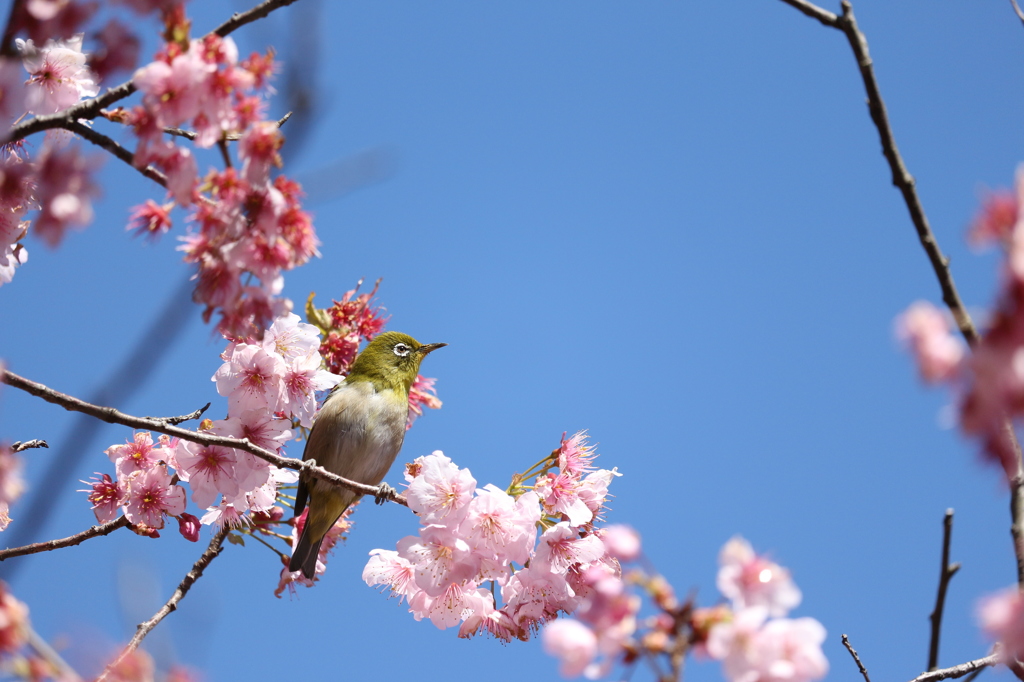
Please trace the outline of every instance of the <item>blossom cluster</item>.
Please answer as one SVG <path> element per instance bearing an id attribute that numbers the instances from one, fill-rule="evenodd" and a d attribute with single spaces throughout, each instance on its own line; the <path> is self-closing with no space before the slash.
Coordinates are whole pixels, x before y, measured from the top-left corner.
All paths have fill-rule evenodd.
<path id="1" fill-rule="evenodd" d="M 671 660 L 673 652 L 693 650 L 722 662 L 724 675 L 731 682 L 806 682 L 823 678 L 829 667 L 820 647 L 826 634 L 819 622 L 811 618 L 789 619 L 784 617 L 802 598 L 787 570 L 756 554 L 746 541 L 736 536 L 721 551 L 717 586 L 731 604 L 697 609 L 689 602 L 680 604 L 671 587 L 661 576 L 651 575 L 639 568 L 627 571 L 622 577 L 611 575 L 585 576 L 594 588 L 571 619 L 561 619 L 546 625 L 543 634 L 544 649 L 561 660 L 561 672 L 566 678 L 583 675 L 594 680 L 607 674 L 616 662 L 628 667 L 642 660 L 655 660 L 661 655 Z M 609 554 L 624 563 L 636 560 L 640 554 L 639 536 L 624 526 L 611 526 L 601 535 Z M 658 611 L 649 617 L 637 617 L 641 609 L 641 597 L 630 590 L 630 584 L 643 588 Z"/>
<path id="2" fill-rule="evenodd" d="M 194 540 L 198 533 L 197 518 L 184 512 L 186 492 L 171 477 L 169 469 L 176 471 L 176 479 L 188 484 L 193 502 L 206 512 L 201 520 L 204 524 L 238 525 L 252 521 L 245 513 L 268 514 L 274 509 L 278 486 L 296 482 L 295 472 L 278 468 L 250 453 L 220 446 L 200 444 L 161 436 L 155 445 L 149 433 L 136 433 L 132 441 L 108 448 L 107 454 L 115 464 L 116 479 L 107 474 L 93 482 L 89 497 L 99 522 L 112 520 L 120 507 L 136 529 L 157 531 L 163 527 L 165 516 L 178 516 L 182 534 Z M 219 393 L 229 399 L 226 419 L 204 421 L 200 429 L 212 435 L 248 439 L 250 443 L 279 454 L 293 435 L 293 422 L 309 427 L 316 408 L 316 392 L 335 386 L 341 378 L 322 369 L 318 351 L 320 340 L 316 327 L 301 322 L 297 315 L 288 314 L 275 320 L 261 340 L 248 339 L 232 341 L 222 355 L 224 362 L 212 378 Z"/>
<path id="3" fill-rule="evenodd" d="M 362 575 L 367 584 L 383 586 L 405 601 L 416 620 L 427 618 L 441 630 L 458 625 L 460 638 L 483 632 L 502 640 L 528 639 L 533 631 L 562 613 L 574 612 L 593 589 L 586 576 L 594 572 L 617 576 L 619 564 L 607 553 L 596 526 L 607 499 L 609 482 L 618 474 L 613 470 L 595 470 L 591 463 L 595 455 L 582 432 L 569 439 L 563 438 L 559 448 L 535 466 L 536 485 L 524 486 L 525 477 L 518 477 L 507 492 L 491 484 L 479 488 L 469 469 L 460 468 L 440 452 L 421 457 L 406 467 L 406 500 L 421 522 L 419 534 L 401 539 L 394 550 L 374 549 Z"/>
<path id="4" fill-rule="evenodd" d="M 1024 349 L 1024 212 L 1020 209 L 1024 198 L 1024 165 L 1017 172 L 1015 192 L 1002 191 L 987 195 L 968 233 L 969 241 L 976 245 L 997 244 L 1004 253 L 996 306 L 980 339 L 968 355 L 963 343 L 954 337 L 948 317 L 928 303 L 916 303 L 898 319 L 898 333 L 904 339 L 916 358 L 922 377 L 928 382 L 945 382 L 957 396 L 959 426 L 965 433 L 978 439 L 987 458 L 1002 465 L 1009 479 L 1017 474 L 1016 454 L 1004 427 L 1006 420 L 1024 417 L 1024 363 L 1020 362 Z"/>

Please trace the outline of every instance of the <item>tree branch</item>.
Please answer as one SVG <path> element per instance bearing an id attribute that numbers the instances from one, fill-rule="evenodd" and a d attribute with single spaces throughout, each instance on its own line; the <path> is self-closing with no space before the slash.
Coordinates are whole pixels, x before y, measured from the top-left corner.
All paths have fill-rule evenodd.
<path id="1" fill-rule="evenodd" d="M 80 136 L 93 144 L 106 150 L 116 157 L 137 170 L 143 175 L 164 187 L 167 187 L 168 179 L 163 173 L 150 166 L 139 168 L 134 164 L 134 153 L 130 151 L 111 138 L 96 131 L 78 120 L 72 120 L 64 123 L 61 127 Z"/>
<path id="2" fill-rule="evenodd" d="M 128 81 L 94 98 L 83 101 L 61 112 L 42 116 L 36 116 L 11 128 L 5 141 L 16 141 L 41 131 L 57 128 L 65 128 L 81 119 L 94 119 L 99 115 L 101 110 L 120 100 L 128 97 L 136 91 L 133 81 Z M 266 16 L 276 9 L 292 4 L 298 0 L 266 0 L 253 8 L 243 13 L 237 13 L 210 33 L 224 37 L 244 25 Z"/>
<path id="3" fill-rule="evenodd" d="M 148 633 L 168 615 L 176 609 L 178 604 L 188 592 L 193 584 L 200 578 L 206 568 L 221 552 L 223 548 L 223 541 L 230 531 L 229 527 L 224 527 L 215 534 L 207 548 L 183 579 L 168 601 L 150 619 L 139 624 L 136 632 L 132 639 L 117 658 L 106 667 L 101 675 L 95 681 L 102 682 L 107 679 L 112 670 L 116 668 L 126 657 L 136 650 Z"/>
<path id="4" fill-rule="evenodd" d="M 999 661 L 999 657 L 998 652 L 985 657 L 964 663 L 953 667 L 926 672 L 914 678 L 911 682 L 937 682 L 941 680 L 962 677 L 982 668 L 996 665 Z"/>
<path id="5" fill-rule="evenodd" d="M 848 636 L 845 633 L 841 635 L 841 640 L 844 646 L 852 656 L 861 674 L 866 682 L 870 682 L 868 672 L 862 663 L 857 653 L 849 642 Z"/>
<path id="6" fill-rule="evenodd" d="M 831 21 L 828 12 L 805 0 L 781 0 L 827 25 L 838 30 L 846 36 L 857 62 L 867 95 L 869 112 L 878 132 L 883 152 L 892 173 L 892 182 L 902 194 L 913 224 L 939 283 L 944 301 L 951 312 L 962 335 L 973 349 L 980 340 L 980 336 L 961 299 L 949 268 L 949 259 L 942 252 L 932 231 L 916 189 L 916 182 L 908 170 L 898 149 L 874 72 L 866 37 L 859 29 L 849 0 L 842 0 L 842 15 Z M 1010 420 L 1005 418 L 1003 427 L 1010 445 L 1016 453 L 1017 473 L 1010 478 L 1011 492 L 1011 532 L 1017 565 L 1018 584 L 1024 589 L 1024 456 Z"/>
<path id="7" fill-rule="evenodd" d="M 9 446 L 14 453 L 22 452 L 21 451 L 34 448 L 50 448 L 47 442 L 40 439 L 34 439 L 24 442 L 18 441 Z"/>
<path id="8" fill-rule="evenodd" d="M 941 624 L 948 584 L 960 567 L 960 563 L 950 564 L 949 560 L 954 509 L 947 509 L 943 521 L 943 541 L 939 582 L 935 606 L 929 617 L 931 624 L 931 632 L 927 670 L 932 671 L 937 670 Z"/>
<path id="9" fill-rule="evenodd" d="M 145 419 L 152 419 L 156 421 L 160 421 L 166 424 L 175 425 L 188 421 L 198 419 L 210 408 L 211 404 L 209 401 L 207 404 L 191 413 L 182 416 L 161 418 L 149 417 L 145 417 Z"/>
<path id="10" fill-rule="evenodd" d="M 104 524 L 95 526 L 69 537 L 0 550 L 0 562 L 9 558 L 49 551 L 79 544 L 84 541 L 91 538 L 108 535 L 119 528 L 131 526 L 126 517 L 120 516 L 119 518 Z"/>
<path id="11" fill-rule="evenodd" d="M 195 432 L 170 425 L 162 420 L 137 417 L 123 413 L 113 408 L 94 405 L 68 395 L 60 393 L 43 385 L 26 379 L 4 369 L 0 378 L 5 383 L 71 411 L 82 412 L 102 421 L 165 434 L 203 445 L 226 447 L 244 451 L 282 468 L 294 469 L 313 477 L 365 495 L 379 496 L 407 507 L 408 503 L 402 494 L 380 495 L 380 488 L 347 479 L 317 466 L 313 460 L 302 461 L 281 456 L 252 444 L 248 439 L 238 439 Z"/>

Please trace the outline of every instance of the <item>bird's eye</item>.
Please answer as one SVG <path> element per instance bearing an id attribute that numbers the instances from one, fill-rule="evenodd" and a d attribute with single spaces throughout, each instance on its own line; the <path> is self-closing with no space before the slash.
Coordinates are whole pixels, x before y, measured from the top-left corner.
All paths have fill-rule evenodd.
<path id="1" fill-rule="evenodd" d="M 411 349 L 407 344 L 403 343 L 398 343 L 393 347 L 393 351 L 397 356 L 402 357 L 408 356 L 411 350 Z"/>

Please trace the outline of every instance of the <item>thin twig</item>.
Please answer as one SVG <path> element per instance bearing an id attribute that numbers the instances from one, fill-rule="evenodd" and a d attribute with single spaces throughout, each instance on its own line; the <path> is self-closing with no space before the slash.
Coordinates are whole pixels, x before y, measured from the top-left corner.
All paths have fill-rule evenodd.
<path id="1" fill-rule="evenodd" d="M 223 541 L 230 530 L 226 526 L 215 534 L 207 548 L 183 579 L 175 591 L 169 599 L 150 619 L 139 624 L 136 632 L 132 639 L 117 658 L 106 667 L 101 675 L 97 678 L 96 682 L 102 682 L 128 656 L 137 649 L 141 642 L 156 625 L 177 608 L 177 605 L 188 592 L 193 584 L 200 578 L 206 568 L 221 552 L 223 548 Z"/>
<path id="2" fill-rule="evenodd" d="M 0 561 L 17 556 L 21 556 L 49 551 L 79 544 L 88 539 L 107 535 L 121 528 L 131 526 L 126 517 L 121 516 L 116 519 L 101 525 L 93 526 L 86 530 L 69 537 L 0 550 Z"/>
<path id="3" fill-rule="evenodd" d="M 209 401 L 206 405 L 189 414 L 175 417 L 158 418 L 154 417 L 144 417 L 147 419 L 152 419 L 156 421 L 160 421 L 166 424 L 175 425 L 188 421 L 198 419 L 210 408 L 211 404 Z"/>
<path id="4" fill-rule="evenodd" d="M 861 674 L 866 682 L 870 682 L 868 672 L 862 663 L 856 651 L 849 642 L 848 636 L 845 633 L 841 635 L 841 640 L 844 646 L 853 658 Z"/>
<path id="5" fill-rule="evenodd" d="M 34 439 L 29 441 L 23 442 L 19 441 L 12 444 L 10 447 L 13 452 L 17 453 L 27 449 L 38 448 L 49 448 L 48 443 L 44 440 L 38 439 Z"/>
<path id="6" fill-rule="evenodd" d="M 1016 0 L 1010 0 L 1014 10 L 1021 22 L 1024 23 L 1024 13 L 1018 4 Z"/>
<path id="7" fill-rule="evenodd" d="M 190 140 L 195 140 L 198 136 L 197 132 L 174 127 L 165 127 L 162 132 L 175 136 L 184 137 Z M 243 133 L 235 133 L 224 134 L 223 140 L 230 141 L 236 141 L 241 139 Z M 278 128 L 281 128 L 292 116 L 294 112 L 287 112 L 282 118 L 277 121 Z"/>
<path id="8" fill-rule="evenodd" d="M 220 151 L 225 168 L 229 169 L 233 167 L 233 165 L 228 148 L 227 142 L 223 138 L 216 143 Z"/>
<path id="9" fill-rule="evenodd" d="M 960 562 L 950 564 L 950 552 L 952 525 L 954 510 L 950 508 L 946 510 L 943 521 L 943 540 L 940 573 L 936 600 L 934 609 L 929 617 L 931 624 L 931 632 L 927 670 L 932 671 L 938 668 L 938 662 L 941 624 L 948 585 L 951 579 L 961 567 Z"/>
<path id="10" fill-rule="evenodd" d="M 953 667 L 926 672 L 914 678 L 911 682 L 937 682 L 940 680 L 956 678 L 962 677 L 982 668 L 996 665 L 999 661 L 999 653 L 994 653 L 985 657 L 967 662 Z"/>
<path id="11" fill-rule="evenodd" d="M 108 423 L 121 424 L 132 428 L 162 433 L 206 446 L 218 446 L 242 450 L 282 468 L 294 469 L 313 477 L 365 495 L 378 496 L 381 488 L 350 480 L 319 467 L 313 460 L 302 461 L 281 456 L 252 444 L 248 439 L 237 439 L 196 432 L 170 425 L 162 421 L 128 415 L 113 408 L 94 405 L 68 395 L 60 393 L 43 385 L 23 378 L 5 369 L 0 376 L 3 382 L 71 411 L 81 412 Z M 385 495 L 384 498 L 404 506 L 409 506 L 403 495 Z"/>
<path id="12" fill-rule="evenodd" d="M 146 177 L 167 188 L 168 180 L 166 175 L 152 167 L 138 168 L 134 163 L 134 153 L 127 149 L 111 138 L 96 131 L 78 120 L 65 121 L 60 127 L 76 134 L 97 146 L 101 147 L 137 170 Z"/>
<path id="13" fill-rule="evenodd" d="M 887 112 L 875 75 L 866 37 L 859 29 L 849 0 L 842 0 L 842 14 L 832 21 L 827 11 L 805 0 L 781 0 L 840 32 L 846 36 L 857 62 L 867 95 L 869 112 L 879 135 L 883 153 L 891 170 L 893 183 L 901 192 L 921 244 L 924 249 L 941 288 L 943 300 L 951 312 L 962 335 L 973 349 L 980 340 L 980 336 L 960 297 L 949 267 L 949 259 L 943 254 L 932 231 L 916 188 L 916 182 L 909 172 L 897 147 Z M 1018 584 L 1024 589 L 1024 456 L 1010 420 L 1005 418 L 1003 427 L 1007 441 L 1016 453 L 1017 473 L 1010 478 L 1011 494 L 1011 532 L 1017 565 Z"/>
<path id="14" fill-rule="evenodd" d="M 12 127 L 8 133 L 7 141 L 16 141 L 45 130 L 56 128 L 67 128 L 69 124 L 82 119 L 94 119 L 99 115 L 101 110 L 107 108 L 114 103 L 128 97 L 136 91 L 133 81 L 128 81 L 94 98 L 83 101 L 61 112 L 42 116 L 36 116 L 18 125 Z M 275 10 L 293 3 L 298 0 L 266 0 L 255 7 L 243 13 L 238 13 L 210 33 L 224 37 L 244 25 L 263 17 Z"/>
<path id="15" fill-rule="evenodd" d="M 245 12 L 234 14 L 230 19 L 214 30 L 211 33 L 224 37 L 244 25 L 252 22 L 266 16 L 276 9 L 290 5 L 298 0 L 266 0 L 255 7 Z"/>

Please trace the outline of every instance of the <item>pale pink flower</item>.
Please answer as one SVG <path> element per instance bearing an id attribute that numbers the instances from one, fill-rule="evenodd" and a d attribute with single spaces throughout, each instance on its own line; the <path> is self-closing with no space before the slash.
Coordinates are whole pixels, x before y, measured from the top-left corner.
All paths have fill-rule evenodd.
<path id="1" fill-rule="evenodd" d="M 489 590 L 478 588 L 475 593 L 466 594 L 464 600 L 463 624 L 459 627 L 459 638 L 470 638 L 481 630 L 502 641 L 507 642 L 514 638 L 521 637 L 525 638 L 525 634 L 504 611 L 495 609 L 494 598 Z"/>
<path id="2" fill-rule="evenodd" d="M 304 427 L 311 428 L 317 407 L 316 392 L 333 388 L 345 378 L 321 369 L 322 358 L 315 349 L 304 355 L 290 360 L 282 380 L 283 388 L 278 409 L 292 415 Z"/>
<path id="3" fill-rule="evenodd" d="M 261 121 L 247 129 L 243 134 L 239 142 L 239 155 L 243 160 L 241 175 L 247 181 L 255 185 L 266 185 L 269 180 L 271 166 L 281 166 L 281 160 L 278 151 L 284 141 L 276 122 L 268 121 Z"/>
<path id="4" fill-rule="evenodd" d="M 186 52 L 175 57 L 170 63 L 158 60 L 143 67 L 136 71 L 133 77 L 133 82 L 140 91 L 144 93 L 143 101 L 149 110 L 155 113 L 160 123 L 165 126 L 178 126 L 194 118 L 200 112 L 201 100 L 208 77 L 216 70 L 216 66 L 205 62 L 193 43 L 193 47 Z"/>
<path id="5" fill-rule="evenodd" d="M 422 528 L 419 536 L 408 536 L 397 542 L 397 550 L 400 556 L 408 560 L 415 566 L 414 577 L 416 585 L 431 597 L 437 597 L 447 590 L 450 584 L 465 581 L 475 576 L 479 569 L 480 559 L 472 553 L 468 544 L 449 529 L 439 525 L 432 525 Z"/>
<path id="6" fill-rule="evenodd" d="M 757 654 L 756 640 L 759 632 L 767 617 L 767 610 L 763 607 L 753 607 L 735 612 L 733 619 L 715 624 L 709 631 L 705 649 L 712 658 L 722 661 L 724 675 L 731 682 L 758 682 L 760 678 L 759 661 Z"/>
<path id="7" fill-rule="evenodd" d="M 409 391 L 409 411 L 406 429 L 410 429 L 416 418 L 423 415 L 423 406 L 432 409 L 441 409 L 442 401 L 436 396 L 435 379 L 418 375 Z"/>
<path id="8" fill-rule="evenodd" d="M 93 74 L 86 64 L 86 56 L 81 50 L 83 36 L 79 34 L 67 40 L 48 40 L 42 48 L 37 48 L 31 40 L 17 42 L 23 57 L 24 66 L 29 73 L 27 107 L 30 112 L 39 115 L 54 113 L 64 110 L 86 97 L 92 97 L 98 94 L 98 87 Z"/>
<path id="9" fill-rule="evenodd" d="M 27 642 L 31 630 L 28 617 L 29 611 L 27 606 L 12 596 L 6 584 L 0 582 L 0 653 L 8 655 L 14 654 Z"/>
<path id="10" fill-rule="evenodd" d="M 542 632 L 542 645 L 545 652 L 561 660 L 560 673 L 563 677 L 569 678 L 579 676 L 593 662 L 597 655 L 597 638 L 592 630 L 578 621 L 566 618 L 559 618 L 545 625 Z"/>
<path id="11" fill-rule="evenodd" d="M 175 516 L 184 512 L 186 502 L 184 489 L 171 483 L 171 478 L 165 466 L 154 466 L 147 470 L 134 472 L 127 480 L 127 503 L 125 507 L 125 514 L 129 521 L 135 524 L 141 523 L 152 529 L 158 530 L 164 527 L 164 515 Z"/>
<path id="12" fill-rule="evenodd" d="M 558 467 L 561 472 L 578 477 L 593 469 L 592 462 L 598 456 L 594 451 L 594 447 L 587 444 L 588 435 L 585 430 L 576 433 L 568 439 L 563 435 L 560 445 L 558 459 Z"/>
<path id="13" fill-rule="evenodd" d="M 245 510 L 238 509 L 234 504 L 223 503 L 209 508 L 200 521 L 204 525 L 212 525 L 219 529 L 226 528 L 242 528 L 251 524 L 251 519 L 243 514 Z"/>
<path id="14" fill-rule="evenodd" d="M 542 499 L 547 513 L 553 515 L 564 514 L 568 519 L 570 524 L 576 527 L 584 525 L 593 519 L 593 512 L 579 496 L 581 481 L 573 475 L 566 473 L 550 473 L 546 476 L 538 479 L 535 488 Z"/>
<path id="15" fill-rule="evenodd" d="M 812 618 L 795 619 L 775 619 L 768 622 L 757 635 L 755 645 L 760 673 L 759 682 L 808 682 L 822 678 L 828 673 L 828 663 L 820 647 L 826 637 L 826 631 L 818 621 Z"/>
<path id="16" fill-rule="evenodd" d="M 639 597 L 628 592 L 625 584 L 618 573 L 605 565 L 598 564 L 587 568 L 582 572 L 581 579 L 584 586 L 581 590 L 581 603 L 575 613 L 576 617 L 588 624 L 600 633 L 612 631 L 628 635 L 635 631 L 635 616 L 641 605 Z"/>
<path id="17" fill-rule="evenodd" d="M 178 443 L 175 453 L 175 459 L 178 466 L 177 472 L 182 480 L 188 482 L 192 491 L 192 499 L 200 508 L 207 508 L 212 506 L 220 493 L 229 498 L 237 496 L 241 491 L 234 472 L 235 458 L 234 450 L 219 446 L 205 446 L 182 440 Z"/>
<path id="18" fill-rule="evenodd" d="M 535 543 L 537 531 L 536 525 L 540 518 L 540 511 L 536 494 L 531 491 L 523 495 L 517 500 L 492 484 L 488 484 L 482 489 L 478 489 L 468 506 L 466 515 L 459 528 L 459 534 L 468 542 L 475 552 L 483 556 L 492 555 L 503 563 L 514 562 L 522 565 L 528 561 Z"/>
<path id="19" fill-rule="evenodd" d="M 276 352 L 287 362 L 302 359 L 314 353 L 318 355 L 320 343 L 320 333 L 317 327 L 311 324 L 304 323 L 297 314 L 290 313 L 275 319 L 264 335 L 262 345 L 267 352 Z"/>
<path id="20" fill-rule="evenodd" d="M 123 444 L 113 445 L 104 450 L 108 457 L 115 465 L 118 479 L 122 481 L 135 472 L 152 468 L 160 459 L 166 460 L 169 453 L 166 449 L 155 445 L 149 432 L 134 432 L 132 439 Z"/>
<path id="21" fill-rule="evenodd" d="M 640 556 L 641 550 L 640 535 L 632 528 L 622 524 L 609 526 L 601 530 L 599 534 L 606 548 L 608 554 L 620 561 L 629 562 L 636 560 Z"/>
<path id="22" fill-rule="evenodd" d="M 427 617 L 439 629 L 446 629 L 460 623 L 468 600 L 475 600 L 477 593 L 477 583 L 458 581 L 443 585 L 436 595 L 432 596 L 425 591 L 416 593 L 409 599 L 410 611 L 418 618 Z"/>
<path id="23" fill-rule="evenodd" d="M 37 160 L 38 174 L 38 188 L 37 195 L 40 211 L 33 225 L 34 233 L 52 247 L 56 247 L 63 238 L 65 231 L 70 227 L 84 228 L 92 220 L 93 214 L 91 198 L 98 195 L 99 189 L 90 176 L 96 164 L 82 155 L 78 146 L 62 147 L 48 142 Z"/>
<path id="24" fill-rule="evenodd" d="M 12 504 L 19 499 L 25 489 L 25 483 L 22 475 L 23 465 L 22 458 L 7 445 L 3 443 L 0 447 L 0 503 Z"/>
<path id="25" fill-rule="evenodd" d="M 409 484 L 406 494 L 410 509 L 419 516 L 422 524 L 443 524 L 456 526 L 464 516 L 476 485 L 476 481 L 468 469 L 461 469 L 440 451 L 436 451 L 430 455 L 418 458 L 413 463 L 419 467 L 419 473 Z"/>
<path id="26" fill-rule="evenodd" d="M 189 149 L 175 144 L 169 141 L 163 140 L 150 145 L 144 155 L 137 152 L 134 161 L 136 166 L 141 167 L 152 164 L 165 173 L 167 177 L 167 187 L 168 193 L 179 206 L 186 207 L 192 205 L 198 182 L 198 171 L 195 157 Z"/>
<path id="27" fill-rule="evenodd" d="M 118 516 L 118 510 L 122 504 L 125 492 L 121 485 L 112 479 L 110 474 L 96 474 L 102 478 L 82 482 L 90 485 L 91 489 L 83 492 L 89 492 L 88 500 L 92 503 L 92 507 L 98 522 L 102 524 L 111 521 Z"/>
<path id="28" fill-rule="evenodd" d="M 97 51 L 91 56 L 90 64 L 99 81 L 105 81 L 112 73 L 120 71 L 131 71 L 137 65 L 140 44 L 139 40 L 131 30 L 124 24 L 112 18 L 95 36 L 98 47 Z"/>
<path id="29" fill-rule="evenodd" d="M 916 359 L 922 379 L 930 383 L 949 379 L 957 372 L 965 353 L 964 344 L 951 333 L 951 326 L 947 315 L 928 302 L 918 301 L 910 306 L 897 320 L 897 335 L 911 350 Z"/>
<path id="30" fill-rule="evenodd" d="M 551 527 L 542 534 L 538 543 L 531 566 L 549 570 L 557 574 L 565 574 L 572 565 L 586 565 L 601 559 L 605 554 L 604 543 L 597 536 L 592 534 L 582 537 L 565 521 Z"/>
<path id="31" fill-rule="evenodd" d="M 278 405 L 282 389 L 282 378 L 286 370 L 286 365 L 277 353 L 267 353 L 262 347 L 252 344 L 237 344 L 233 349 L 230 360 L 220 367 L 212 378 L 217 384 L 217 390 L 219 394 L 229 398 L 229 413 L 240 413 L 250 409 L 272 410 Z"/>
<path id="32" fill-rule="evenodd" d="M 581 480 L 577 493 L 579 498 L 586 506 L 592 515 L 592 520 L 600 519 L 602 511 L 609 495 L 608 488 L 613 479 L 622 475 L 616 467 L 611 470 L 601 469 L 589 473 Z"/>
<path id="33" fill-rule="evenodd" d="M 13 278 L 15 270 L 22 265 L 27 262 L 28 256 L 27 250 L 19 243 L 12 242 L 7 244 L 0 244 L 0 285 L 11 282 Z"/>
<path id="34" fill-rule="evenodd" d="M 579 600 L 563 575 L 558 575 L 532 565 L 515 573 L 503 587 L 501 592 L 504 605 L 503 609 L 522 630 L 530 630 L 556 617 L 559 612 L 572 613 L 579 604 Z"/>
<path id="35" fill-rule="evenodd" d="M 257 409 L 249 409 L 227 419 L 214 422 L 211 432 L 217 435 L 249 440 L 253 445 L 278 453 L 284 445 L 293 438 L 294 434 L 290 428 L 291 422 L 286 419 L 277 419 L 273 413 Z"/>
<path id="36" fill-rule="evenodd" d="M 142 235 L 151 241 L 155 241 L 162 235 L 168 232 L 172 226 L 170 211 L 174 204 L 160 205 L 150 199 L 142 205 L 135 207 L 130 215 L 129 222 L 126 229 L 135 231 L 136 236 Z"/>
<path id="37" fill-rule="evenodd" d="M 389 588 L 392 594 L 398 596 L 400 601 L 411 596 L 419 590 L 414 581 L 414 565 L 408 560 L 400 556 L 397 551 L 375 549 L 370 552 L 370 559 L 362 571 L 362 579 L 370 586 L 380 585 Z"/>
<path id="38" fill-rule="evenodd" d="M 9 505 L 5 502 L 0 502 L 0 532 L 5 531 L 11 522 L 12 520 L 9 513 L 10 512 Z"/>
<path id="39" fill-rule="evenodd" d="M 977 618 L 986 635 L 999 643 L 999 661 L 1005 664 L 1024 658 L 1024 598 L 1018 588 L 1012 587 L 982 599 L 977 606 Z"/>
<path id="40" fill-rule="evenodd" d="M 721 593 L 731 600 L 737 610 L 755 606 L 764 606 L 772 616 L 783 616 L 800 603 L 802 596 L 787 570 L 762 556 L 755 554 L 750 544 L 743 538 L 736 536 L 728 541 L 721 551 L 719 557 L 720 568 L 716 583 Z"/>

